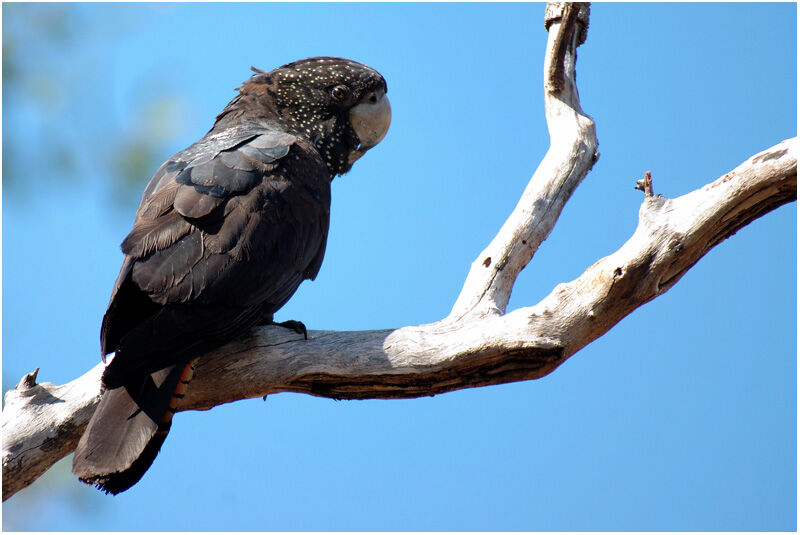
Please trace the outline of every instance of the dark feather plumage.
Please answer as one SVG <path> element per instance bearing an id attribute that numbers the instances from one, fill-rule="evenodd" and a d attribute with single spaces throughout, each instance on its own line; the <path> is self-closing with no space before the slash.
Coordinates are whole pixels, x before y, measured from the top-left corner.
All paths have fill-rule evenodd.
<path id="1" fill-rule="evenodd" d="M 171 412 L 189 381 L 178 380 L 181 372 L 196 358 L 267 319 L 290 298 L 304 279 L 314 279 L 320 268 L 327 239 L 330 204 L 330 183 L 334 176 L 348 171 L 353 161 L 382 137 L 388 127 L 388 100 L 378 112 L 385 127 L 377 139 L 359 139 L 357 128 L 350 123 L 349 111 L 362 102 L 375 102 L 385 94 L 386 84 L 380 74 L 366 66 L 339 58 L 311 58 L 268 72 L 258 71 L 239 88 L 239 93 L 219 115 L 213 128 L 201 140 L 170 158 L 158 170 L 146 188 L 132 228 L 120 247 L 126 256 L 101 327 L 102 354 L 116 353 L 103 373 L 104 396 L 77 449 L 72 469 L 83 480 L 114 494 L 123 491 L 140 479 L 152 462 L 168 432 Z"/>

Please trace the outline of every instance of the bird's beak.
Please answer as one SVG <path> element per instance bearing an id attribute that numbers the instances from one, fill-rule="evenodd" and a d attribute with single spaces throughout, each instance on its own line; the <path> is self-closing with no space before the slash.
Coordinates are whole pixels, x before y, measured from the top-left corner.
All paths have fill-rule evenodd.
<path id="1" fill-rule="evenodd" d="M 368 94 L 355 106 L 350 111 L 349 116 L 350 122 L 360 142 L 359 146 L 350 154 L 348 159 L 350 166 L 368 150 L 378 144 L 387 133 L 391 120 L 391 108 L 388 97 L 386 97 L 385 92 L 381 89 Z"/>

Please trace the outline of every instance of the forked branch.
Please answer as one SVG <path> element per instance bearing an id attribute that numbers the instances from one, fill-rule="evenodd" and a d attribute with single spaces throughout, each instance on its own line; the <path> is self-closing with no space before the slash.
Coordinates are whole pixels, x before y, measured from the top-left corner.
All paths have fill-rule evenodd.
<path id="1" fill-rule="evenodd" d="M 673 200 L 647 194 L 639 211 L 639 225 L 631 238 L 616 252 L 594 263 L 576 280 L 561 284 L 537 305 L 505 313 L 513 282 L 553 227 L 566 201 L 597 159 L 594 122 L 582 112 L 575 83 L 576 50 L 588 27 L 588 6 L 552 4 L 547 7 L 546 26 L 550 34 L 545 59 L 545 108 L 552 144 L 515 209 L 497 235 L 475 261 L 449 317 L 431 324 L 375 331 L 310 331 L 308 340 L 279 327 L 262 327 L 202 358 L 181 410 L 206 410 L 223 403 L 287 391 L 344 399 L 419 397 L 465 388 L 539 378 L 551 372 L 570 356 L 600 336 L 636 308 L 670 289 L 706 252 L 750 222 L 797 197 L 797 139 L 790 139 L 754 156 L 729 173 L 702 188 Z M 97 403 L 102 369 L 102 363 L 67 385 L 35 384 L 35 377 L 27 377 L 6 394 L 3 416 L 3 500 L 25 487 L 58 460 L 72 452 Z"/>

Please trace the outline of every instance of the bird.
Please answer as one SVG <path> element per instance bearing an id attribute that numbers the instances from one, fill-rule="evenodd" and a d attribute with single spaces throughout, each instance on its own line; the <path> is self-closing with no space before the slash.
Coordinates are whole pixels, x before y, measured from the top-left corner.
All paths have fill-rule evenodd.
<path id="1" fill-rule="evenodd" d="M 100 401 L 75 450 L 71 471 L 82 481 L 110 494 L 123 492 L 138 482 L 153 463 L 171 427 L 173 417 L 190 384 L 197 358 L 262 324 L 275 324 L 273 314 L 289 300 L 303 280 L 316 278 L 324 256 L 329 227 L 332 179 L 349 171 L 355 162 L 385 137 L 392 119 L 386 81 L 378 71 L 356 61 L 334 57 L 315 57 L 289 63 L 268 72 L 252 67 L 253 75 L 236 89 L 239 93 L 227 104 L 204 137 L 164 162 L 146 186 L 130 232 L 121 243 L 124 259 L 101 325 L 101 356 L 106 365 L 102 374 Z M 278 323 L 308 336 L 305 326 L 299 321 Z"/>

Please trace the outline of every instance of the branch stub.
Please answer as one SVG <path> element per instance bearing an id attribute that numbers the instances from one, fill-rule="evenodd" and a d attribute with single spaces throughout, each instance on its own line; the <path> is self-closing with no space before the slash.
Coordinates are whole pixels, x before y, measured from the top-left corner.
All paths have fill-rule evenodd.
<path id="1" fill-rule="evenodd" d="M 579 30 L 577 44 L 579 46 L 585 42 L 587 37 L 588 31 L 590 11 L 590 3 L 586 2 L 582 3 L 574 3 L 580 6 L 578 11 L 577 18 L 579 25 Z M 571 2 L 552 2 L 547 4 L 546 8 L 544 26 L 547 32 L 553 23 L 561 20 L 566 6 Z"/>

